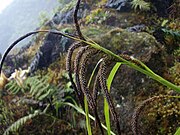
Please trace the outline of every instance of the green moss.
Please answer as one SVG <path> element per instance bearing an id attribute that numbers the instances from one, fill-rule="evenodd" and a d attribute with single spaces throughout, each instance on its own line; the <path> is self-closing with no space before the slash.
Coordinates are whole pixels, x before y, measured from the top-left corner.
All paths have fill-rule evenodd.
<path id="1" fill-rule="evenodd" d="M 60 12 L 63 13 L 64 13 L 72 9 L 76 4 L 76 0 L 72 0 L 72 1 L 65 5 L 63 9 L 62 8 Z"/>
<path id="2" fill-rule="evenodd" d="M 91 13 L 87 16 L 86 16 L 85 20 L 85 24 L 91 24 L 89 23 L 93 24 L 92 23 L 96 24 L 100 24 L 104 21 L 105 21 L 108 15 L 108 12 L 105 10 L 101 8 L 97 8 L 97 9 L 91 11 Z"/>
<path id="3" fill-rule="evenodd" d="M 91 38 L 95 38 L 101 35 L 103 35 L 103 34 L 108 32 L 110 28 L 109 28 L 105 26 L 90 25 L 88 27 L 86 26 L 82 27 L 82 33 L 88 37 Z"/>
<path id="4" fill-rule="evenodd" d="M 118 28 L 117 28 L 110 31 L 103 35 L 95 37 L 95 41 L 104 47 L 107 48 L 116 53 L 116 52 L 120 52 L 120 53 L 124 52 L 128 52 L 133 53 L 136 58 L 141 60 L 144 61 L 148 61 L 151 57 L 151 55 L 158 52 L 161 47 L 159 43 L 158 44 L 154 37 L 145 32 L 137 33 L 129 32 L 125 30 Z"/>
<path id="5" fill-rule="evenodd" d="M 170 73 L 173 79 L 173 81 L 176 85 L 180 85 L 180 62 L 176 62 L 174 66 L 171 68 L 170 69 Z"/>

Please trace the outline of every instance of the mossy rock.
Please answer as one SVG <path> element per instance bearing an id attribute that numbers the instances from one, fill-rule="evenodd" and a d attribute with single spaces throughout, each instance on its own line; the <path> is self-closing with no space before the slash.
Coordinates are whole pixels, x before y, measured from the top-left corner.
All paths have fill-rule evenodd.
<path id="1" fill-rule="evenodd" d="M 162 75 L 165 70 L 167 69 L 166 65 L 166 61 L 164 59 L 166 54 L 161 44 L 157 42 L 155 38 L 151 35 L 147 33 L 143 32 L 137 33 L 133 32 L 129 32 L 123 29 L 116 28 L 101 36 L 96 37 L 95 41 L 99 44 L 117 54 L 127 54 L 131 56 L 140 60 L 158 74 Z M 147 76 L 125 65 L 122 65 L 117 73 L 112 85 L 111 90 L 111 94 L 118 108 L 117 107 L 118 114 L 121 119 L 122 132 L 127 133 L 131 133 L 131 127 L 129 122 L 126 121 L 131 121 L 132 113 L 134 111 L 134 107 L 142 101 L 150 96 L 161 93 L 162 89 L 159 89 L 161 85 L 157 82 L 151 79 Z"/>
<path id="2" fill-rule="evenodd" d="M 139 33 L 131 32 L 129 32 L 123 29 L 118 28 L 110 31 L 106 34 L 96 38 L 95 41 L 104 47 L 116 53 L 121 53 L 128 54 L 144 62 L 149 62 L 149 61 L 152 57 L 153 54 L 157 54 L 161 52 L 162 50 L 162 45 L 156 41 L 156 39 L 152 36 L 147 33 L 143 32 Z"/>

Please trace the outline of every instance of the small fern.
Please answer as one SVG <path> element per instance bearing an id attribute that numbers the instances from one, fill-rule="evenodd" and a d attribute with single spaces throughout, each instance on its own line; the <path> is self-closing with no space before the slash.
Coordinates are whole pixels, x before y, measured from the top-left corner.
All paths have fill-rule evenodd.
<path id="1" fill-rule="evenodd" d="M 13 94 L 16 94 L 20 92 L 23 92 L 24 94 L 24 88 L 23 88 L 17 84 L 18 83 L 14 80 L 10 81 L 6 86 L 5 85 L 6 89 L 9 89 L 7 90 Z"/>
<path id="2" fill-rule="evenodd" d="M 143 0 L 133 0 L 131 3 L 133 9 L 137 10 L 138 9 L 146 11 L 150 10 L 150 3 L 146 2 Z"/>
<path id="3" fill-rule="evenodd" d="M 46 76 L 42 77 L 38 76 L 33 76 L 35 77 L 28 77 L 25 81 L 23 85 L 24 87 L 19 86 L 17 82 L 13 80 L 9 82 L 6 86 L 6 87 L 12 94 L 16 94 L 20 92 L 23 92 L 21 93 L 25 94 L 25 90 L 29 92 L 28 93 L 30 96 L 31 97 L 39 101 L 41 101 L 53 95 L 53 93 L 58 89 L 54 87 L 48 83 L 48 77 Z"/>
<path id="4" fill-rule="evenodd" d="M 7 129 L 6 130 L 3 135 L 9 135 L 13 132 L 17 132 L 21 126 L 22 127 L 28 120 L 30 120 L 35 117 L 39 115 L 42 115 L 44 113 L 38 110 L 36 110 L 36 112 L 35 110 L 33 114 L 29 114 L 28 116 L 23 117 L 19 119 L 14 123 Z"/>
<path id="5" fill-rule="evenodd" d="M 170 35 L 171 35 L 175 40 L 180 41 L 180 31 L 176 30 L 178 31 L 173 30 L 169 30 L 165 28 L 162 28 L 162 30 L 165 34 Z"/>
<path id="6" fill-rule="evenodd" d="M 30 96 L 31 96 L 35 99 L 41 101 L 47 98 L 52 96 L 53 94 L 57 89 L 52 87 L 48 82 L 48 78 L 46 76 L 41 78 L 37 77 L 39 76 L 33 76 L 35 77 L 31 77 L 27 78 L 26 82 L 27 83 L 25 84 L 30 86 L 30 90 L 29 92 Z"/>

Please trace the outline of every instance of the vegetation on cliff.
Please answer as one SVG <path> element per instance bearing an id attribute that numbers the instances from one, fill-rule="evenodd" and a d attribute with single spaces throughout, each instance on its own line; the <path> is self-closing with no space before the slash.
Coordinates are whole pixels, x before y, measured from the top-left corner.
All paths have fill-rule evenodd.
<path id="1" fill-rule="evenodd" d="M 64 9 L 58 10 L 53 19 L 44 23 L 38 31 L 30 33 L 19 39 L 10 46 L 8 51 L 2 56 L 0 71 L 5 71 L 7 77 L 1 72 L 1 80 L 6 80 L 5 82 L 1 81 L 2 85 L 0 105 L 2 109 L 0 117 L 1 134 L 60 134 L 107 134 L 140 134 L 174 134 L 179 127 L 180 118 L 179 85 L 179 41 L 180 35 L 179 18 L 176 10 L 179 5 L 173 5 L 179 1 L 172 2 L 167 0 L 165 4 L 158 6 L 168 14 L 163 17 L 156 4 L 163 2 L 161 0 L 157 2 L 140 0 L 124 1 L 120 0 L 86 1 L 74 0 L 67 4 Z M 20 41 L 24 38 L 39 33 L 28 46 L 22 49 L 15 54 L 7 55 L 9 51 Z M 75 30 L 73 26 L 73 20 L 75 25 Z M 15 61 L 12 57 L 15 56 Z"/>

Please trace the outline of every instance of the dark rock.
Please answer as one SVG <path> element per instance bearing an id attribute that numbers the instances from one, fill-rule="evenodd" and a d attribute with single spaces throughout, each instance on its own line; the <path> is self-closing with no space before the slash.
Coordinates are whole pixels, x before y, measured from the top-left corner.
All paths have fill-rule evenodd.
<path id="1" fill-rule="evenodd" d="M 158 15 L 162 17 L 167 17 L 168 15 L 168 8 L 172 5 L 173 1 L 174 0 L 151 0 L 151 1 L 156 8 Z"/>
<path id="2" fill-rule="evenodd" d="M 57 59 L 60 55 L 62 53 L 66 52 L 68 48 L 73 42 L 71 39 L 57 35 L 49 33 L 46 37 L 44 42 L 37 53 L 36 54 L 30 66 L 30 69 L 31 73 L 35 71 L 37 69 L 42 69 L 40 68 L 46 67 Z M 48 21 L 45 25 L 53 29 L 56 25 L 69 24 L 73 23 L 73 20 L 74 8 L 70 9 L 71 10 L 56 13 L 52 19 L 53 20 Z M 78 15 L 78 19 L 79 19 L 85 16 L 86 12 L 86 11 L 90 9 L 89 6 L 85 3 L 81 5 L 77 17 Z"/>
<path id="3" fill-rule="evenodd" d="M 108 0 L 107 4 L 106 5 L 107 8 L 113 8 L 117 10 L 118 11 L 126 12 L 130 11 L 131 7 L 130 2 L 130 0 Z"/>
<path id="4" fill-rule="evenodd" d="M 156 29 L 153 33 L 153 35 L 156 39 L 157 41 L 163 44 L 165 40 L 164 37 L 164 32 L 163 32 L 161 27 L 157 28 Z"/>
<path id="5" fill-rule="evenodd" d="M 68 48 L 72 43 L 73 42 L 72 40 L 62 36 L 50 33 L 46 36 L 46 37 L 43 44 L 42 45 L 39 50 L 36 54 L 30 66 L 30 69 L 31 73 L 35 71 L 37 69 L 43 69 L 41 68 L 46 67 L 57 59 L 62 53 L 66 52 Z"/>
<path id="6" fill-rule="evenodd" d="M 132 32 L 141 32 L 145 29 L 145 25 L 143 24 L 139 24 L 141 25 L 137 25 L 130 27 L 127 28 L 127 31 Z"/>
<path id="7" fill-rule="evenodd" d="M 57 35 L 49 33 L 45 38 L 44 42 L 41 46 L 39 50 L 34 57 L 31 63 L 30 64 L 30 69 L 31 73 L 35 71 L 36 69 L 40 69 L 44 67 L 46 67 L 57 59 L 62 53 L 66 52 L 68 48 L 72 43 L 73 41 L 70 39 Z M 26 46 L 22 47 L 18 53 L 19 54 L 13 55 L 11 55 L 6 58 L 6 65 L 11 68 L 10 69 L 6 69 L 7 74 L 10 74 L 15 71 L 14 70 L 20 68 L 18 67 L 22 67 L 27 68 L 28 62 L 28 56 L 24 55 L 26 51 L 31 45 L 35 44 L 36 40 L 38 37 L 39 36 L 34 36 L 34 40 L 33 38 Z M 69 24 L 73 23 L 73 20 L 74 8 L 71 8 L 71 9 L 64 12 L 59 13 L 61 12 L 55 14 L 53 18 L 45 23 L 45 27 L 47 26 L 48 28 L 53 29 L 57 26 L 55 25 Z M 86 11 L 90 9 L 88 5 L 85 3 L 81 5 L 78 14 L 78 19 L 79 19 L 85 16 L 86 12 Z M 39 29 L 38 27 L 37 30 Z"/>
<path id="8" fill-rule="evenodd" d="M 19 54 L 13 55 L 15 54 L 12 54 L 7 56 L 4 64 L 6 68 L 3 67 L 3 72 L 5 72 L 7 76 L 10 76 L 15 70 L 16 69 L 22 68 L 23 69 L 27 69 L 28 67 L 28 56 L 24 54 Z"/>
<path id="9" fill-rule="evenodd" d="M 151 58 L 152 54 L 155 54 L 159 52 L 162 48 L 160 44 L 158 43 L 154 37 L 145 32 L 136 33 L 130 32 L 129 32 L 126 30 L 121 29 L 117 28 L 109 32 L 103 36 L 97 38 L 96 41 L 97 42 L 105 47 L 110 50 L 117 53 L 122 52 L 131 52 L 133 57 L 134 57 L 144 62 L 148 62 Z"/>
<path id="10" fill-rule="evenodd" d="M 56 13 L 52 19 L 52 22 L 57 25 L 68 24 L 74 23 L 73 22 L 73 20 L 74 8 L 71 9 L 65 12 L 60 12 Z M 79 11 L 77 15 L 78 19 L 85 17 L 87 9 L 88 10 L 90 10 L 89 6 L 85 3 L 82 5 L 81 4 Z"/>

